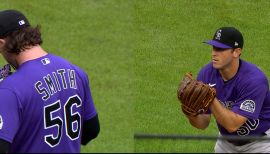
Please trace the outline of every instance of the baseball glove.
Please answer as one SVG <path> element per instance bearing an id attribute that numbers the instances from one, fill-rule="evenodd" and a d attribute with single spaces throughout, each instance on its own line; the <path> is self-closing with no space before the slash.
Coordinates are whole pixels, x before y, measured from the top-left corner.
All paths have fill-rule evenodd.
<path id="1" fill-rule="evenodd" d="M 216 95 L 216 90 L 208 85 L 201 82 L 193 79 L 191 73 L 186 73 L 186 74 L 183 79 L 179 85 L 177 92 L 178 98 L 181 103 L 181 106 L 183 113 L 189 116 L 196 116 L 199 114 L 207 112 L 208 109 L 210 105 L 213 101 Z"/>

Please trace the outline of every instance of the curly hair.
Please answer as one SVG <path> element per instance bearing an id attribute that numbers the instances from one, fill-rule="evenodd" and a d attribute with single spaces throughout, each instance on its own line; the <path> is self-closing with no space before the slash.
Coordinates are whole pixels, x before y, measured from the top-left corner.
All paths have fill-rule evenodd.
<path id="1" fill-rule="evenodd" d="M 32 27 L 30 26 L 8 33 L 4 38 L 6 42 L 4 48 L 4 50 L 10 53 L 13 53 L 18 54 L 23 51 L 32 47 L 33 46 L 37 45 L 41 45 L 42 43 L 40 28 L 40 27 L 38 24 L 36 27 Z"/>

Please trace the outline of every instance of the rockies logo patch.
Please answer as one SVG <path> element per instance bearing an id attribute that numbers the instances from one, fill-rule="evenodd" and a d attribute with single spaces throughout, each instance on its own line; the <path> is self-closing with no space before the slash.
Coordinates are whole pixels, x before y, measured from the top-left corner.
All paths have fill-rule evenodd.
<path id="1" fill-rule="evenodd" d="M 241 104 L 240 109 L 251 113 L 254 113 L 255 109 L 255 102 L 252 100 L 246 100 Z"/>
<path id="2" fill-rule="evenodd" d="M 3 125 L 3 120 L 1 114 L 0 116 L 0 131 L 2 129 Z"/>

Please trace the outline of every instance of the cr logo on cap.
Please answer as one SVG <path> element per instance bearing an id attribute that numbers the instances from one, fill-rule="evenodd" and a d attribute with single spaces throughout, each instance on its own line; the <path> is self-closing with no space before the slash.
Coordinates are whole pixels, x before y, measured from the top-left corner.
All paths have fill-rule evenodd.
<path id="1" fill-rule="evenodd" d="M 216 34 L 216 35 L 215 39 L 220 40 L 222 30 L 218 30 Z"/>

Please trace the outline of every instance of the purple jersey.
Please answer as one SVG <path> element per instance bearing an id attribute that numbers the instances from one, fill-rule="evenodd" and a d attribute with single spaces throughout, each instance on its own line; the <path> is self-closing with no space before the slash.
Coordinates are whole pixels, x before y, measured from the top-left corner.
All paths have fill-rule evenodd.
<path id="1" fill-rule="evenodd" d="M 53 153 L 61 152 L 62 153 L 69 152 L 80 153 L 80 147 L 83 121 L 88 120 L 95 116 L 97 114 L 93 102 L 89 87 L 88 75 L 78 67 L 59 57 L 48 53 L 46 56 L 36 59 L 28 61 L 22 64 L 17 71 L 0 83 L 0 138 L 11 143 L 11 147 L 9 152 L 23 152 L 27 153 L 34 152 L 55 152 Z"/>
<path id="2" fill-rule="evenodd" d="M 236 132 L 230 133 L 224 128 L 221 125 L 217 124 L 220 131 L 222 135 L 241 135 L 239 136 L 248 135 L 258 135 L 263 133 L 270 128 L 270 96 L 268 82 L 267 78 L 261 70 L 253 64 L 240 60 L 240 64 L 239 69 L 237 73 L 233 78 L 226 82 L 224 82 L 218 70 L 213 68 L 212 63 L 207 64 L 199 73 L 197 79 L 215 88 L 217 92 L 217 99 L 227 108 L 231 110 L 236 113 L 248 118 L 247 122 L 240 127 Z"/>

